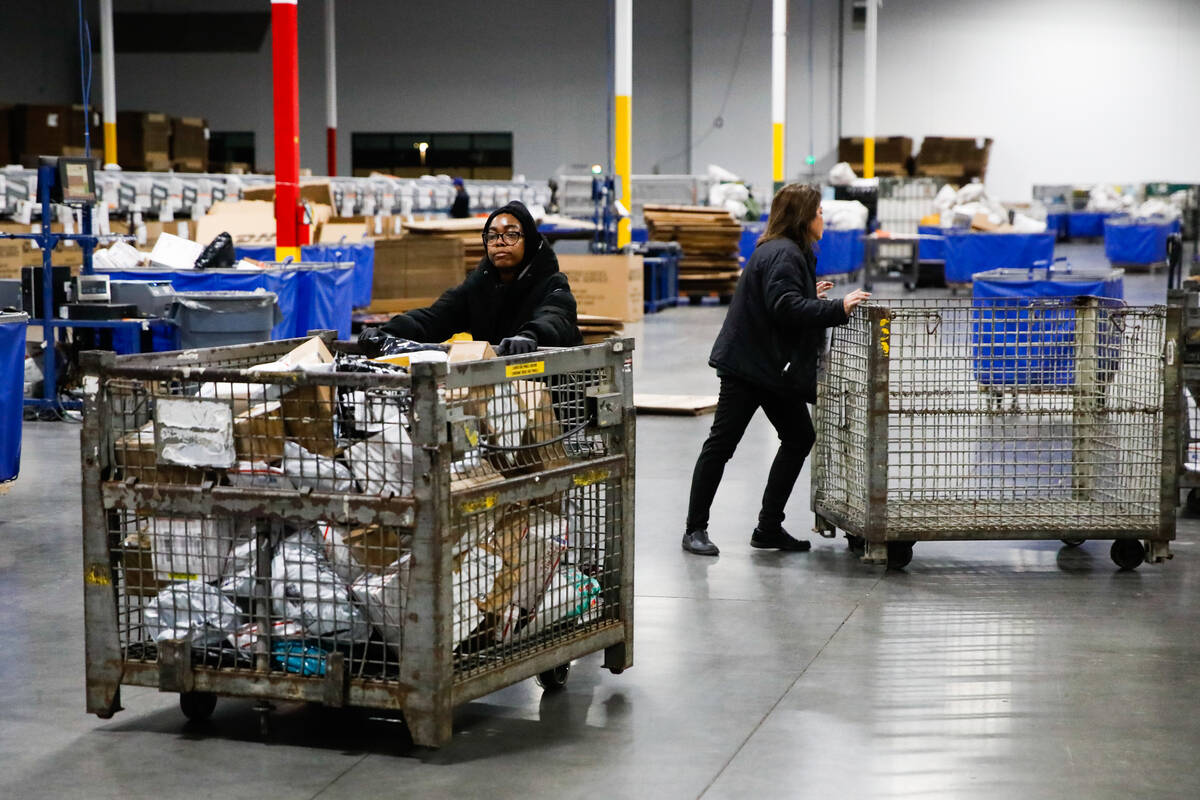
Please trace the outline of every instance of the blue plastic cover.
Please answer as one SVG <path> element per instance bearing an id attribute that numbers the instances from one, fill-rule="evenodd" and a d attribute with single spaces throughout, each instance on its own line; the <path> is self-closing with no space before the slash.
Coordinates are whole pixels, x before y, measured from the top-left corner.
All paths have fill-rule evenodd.
<path id="1" fill-rule="evenodd" d="M 1059 239 L 1068 236 L 1068 218 L 1069 216 L 1067 212 L 1052 212 L 1047 214 L 1047 231 L 1055 234 Z"/>
<path id="2" fill-rule="evenodd" d="M 1133 220 L 1127 217 L 1112 217 L 1104 221 L 1105 254 L 1111 263 L 1118 264 L 1151 265 L 1166 261 L 1166 242 L 1169 235 L 1180 230 L 1180 224 L 1178 220 L 1169 221 Z"/>
<path id="3" fill-rule="evenodd" d="M 851 273 L 861 268 L 864 256 L 863 230 L 834 230 L 826 228 L 816 248 L 817 255 L 816 276 Z"/>
<path id="4" fill-rule="evenodd" d="M 0 315 L 0 483 L 14 480 L 19 473 L 22 436 L 24 382 L 24 364 L 27 318 L 24 314 Z"/>
<path id="5" fill-rule="evenodd" d="M 1072 238 L 1098 238 L 1104 235 L 1104 220 L 1112 214 L 1106 212 L 1072 211 L 1068 215 L 1067 227 L 1068 235 Z"/>
<path id="6" fill-rule="evenodd" d="M 1039 270 L 996 270 L 977 274 L 973 283 L 972 338 L 975 376 L 980 385 L 1071 385 L 1074 381 L 1074 356 L 1077 346 L 1075 335 L 1075 309 L 1068 299 L 1084 296 L 1102 297 L 1106 305 L 1119 305 L 1123 296 L 1122 274 L 1119 270 L 1064 273 Z M 1099 319 L 1098 341 L 1101 358 L 1097 365 L 1098 370 L 1110 371 L 1116 368 L 1116 339 L 1120 334 L 1102 315 Z"/>
<path id="7" fill-rule="evenodd" d="M 374 243 L 367 241 L 362 242 L 331 244 L 309 244 L 301 247 L 301 263 L 328 263 L 353 262 L 355 266 L 352 302 L 354 308 L 364 308 L 370 305 L 372 297 L 374 254 Z M 247 258 L 267 263 L 275 263 L 275 248 L 271 246 L 240 246 L 236 248 L 237 258 Z"/>
<path id="8" fill-rule="evenodd" d="M 276 294 L 282 320 L 272 330 L 272 339 L 304 337 L 310 329 L 336 329 L 342 338 L 349 338 L 356 266 L 348 263 L 339 265 L 302 262 L 295 266 L 274 265 L 265 270 L 197 270 L 171 271 L 147 269 L 105 272 L 114 280 L 168 280 L 177 291 L 253 291 L 260 288 Z"/>
<path id="9" fill-rule="evenodd" d="M 744 263 L 749 261 L 758 240 L 764 234 L 766 227 L 766 222 L 743 222 L 742 225 L 743 230 L 739 241 L 739 253 Z"/>
<path id="10" fill-rule="evenodd" d="M 974 274 L 986 270 L 1006 268 L 1015 269 L 1025 269 L 1052 263 L 1055 237 L 1053 233 L 992 233 L 949 231 L 945 235 L 945 281 L 956 283 L 968 283 Z"/>
<path id="11" fill-rule="evenodd" d="M 191 270 L 177 271 L 140 269 L 133 270 L 104 272 L 113 280 L 152 280 L 169 281 L 177 292 L 206 291 L 254 291 L 258 289 L 275 293 L 282 319 L 271 331 L 272 339 L 281 339 L 302 336 L 310 329 L 315 327 L 336 328 L 336 325 L 308 325 L 308 314 L 297 305 L 302 276 L 297 269 L 243 270 Z"/>
<path id="12" fill-rule="evenodd" d="M 943 229 L 939 226 L 918 225 L 918 234 L 925 236 L 937 236 L 937 239 L 920 239 L 918 245 L 918 257 L 920 261 L 943 261 L 945 257 L 945 241 L 943 237 Z"/>
<path id="13" fill-rule="evenodd" d="M 354 263 L 346 262 L 337 264 L 311 265 L 300 268 L 301 278 L 297 300 L 297 316 L 308 320 L 302 330 L 297 329 L 293 336 L 303 336 L 312 329 L 333 329 L 338 331 L 338 339 L 348 339 L 350 335 L 356 269 Z"/>

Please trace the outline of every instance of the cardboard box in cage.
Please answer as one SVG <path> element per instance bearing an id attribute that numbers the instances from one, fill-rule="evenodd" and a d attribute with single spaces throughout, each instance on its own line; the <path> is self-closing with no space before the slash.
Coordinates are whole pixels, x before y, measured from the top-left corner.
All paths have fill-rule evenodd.
<path id="1" fill-rule="evenodd" d="M 286 436 L 282 406 L 279 401 L 272 401 L 256 405 L 236 415 L 233 420 L 235 444 L 235 450 L 240 461 L 272 463 L 283 459 L 283 443 Z"/>
<path id="2" fill-rule="evenodd" d="M 142 533 L 130 533 L 122 542 L 120 550 L 122 572 L 125 583 L 125 594 L 133 596 L 152 597 L 157 595 L 159 590 L 169 582 L 160 579 L 155 575 L 152 548 L 149 537 Z"/>

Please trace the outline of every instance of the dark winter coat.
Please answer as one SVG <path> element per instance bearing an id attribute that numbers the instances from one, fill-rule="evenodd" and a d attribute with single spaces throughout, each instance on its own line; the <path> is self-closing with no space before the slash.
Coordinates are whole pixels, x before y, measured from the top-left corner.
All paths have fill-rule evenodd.
<path id="1" fill-rule="evenodd" d="M 721 374 L 729 374 L 772 392 L 793 395 L 807 402 L 816 402 L 816 362 L 825 345 L 825 329 L 848 322 L 848 317 L 840 300 L 819 299 L 816 295 L 815 257 L 810 248 L 803 248 L 791 239 L 780 238 L 765 242 L 756 247 L 739 280 L 725 320 L 711 353 L 709 363 Z"/>
<path id="2" fill-rule="evenodd" d="M 492 213 L 484 227 L 487 231 L 493 218 L 502 213 L 510 214 L 520 222 L 524 236 L 525 257 L 517 267 L 519 277 L 511 284 L 502 283 L 498 270 L 486 255 L 461 285 L 445 291 L 432 306 L 395 316 L 380 328 L 387 334 L 420 342 L 440 342 L 459 332 L 469 332 L 473 338 L 497 344 L 504 338 L 519 335 L 531 338 L 540 346 L 573 346 L 583 342 L 578 328 L 576 304 L 566 276 L 559 271 L 556 257 L 550 245 L 537 229 L 533 218 L 522 203 L 514 201 Z"/>
<path id="3" fill-rule="evenodd" d="M 466 218 L 470 216 L 469 203 L 469 195 L 464 189 L 460 188 L 456 191 L 455 197 L 450 210 L 450 217 L 455 218 Z"/>

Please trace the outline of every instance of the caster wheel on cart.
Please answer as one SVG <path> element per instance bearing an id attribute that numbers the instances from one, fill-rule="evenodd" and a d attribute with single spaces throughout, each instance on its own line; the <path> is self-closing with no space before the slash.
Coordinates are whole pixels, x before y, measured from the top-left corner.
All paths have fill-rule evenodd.
<path id="1" fill-rule="evenodd" d="M 849 533 L 845 534 L 848 549 L 852 552 L 861 553 L 865 550 L 865 541 L 864 537 Z"/>
<path id="2" fill-rule="evenodd" d="M 554 692 L 561 691 L 565 686 L 569 677 L 570 663 L 566 663 L 555 668 L 538 674 L 535 679 L 538 685 L 542 687 L 545 692 Z"/>
<path id="3" fill-rule="evenodd" d="M 908 565 L 912 560 L 914 543 L 910 541 L 892 541 L 887 543 L 887 569 L 902 569 Z"/>
<path id="4" fill-rule="evenodd" d="M 1136 569 L 1145 559 L 1145 548 L 1141 541 L 1134 539 L 1115 539 L 1110 550 L 1110 556 L 1115 564 L 1123 571 Z"/>
<path id="5" fill-rule="evenodd" d="M 182 692 L 179 697 L 179 702 L 181 710 L 188 720 L 198 722 L 204 721 L 210 718 L 216 706 L 217 698 L 215 694 L 207 692 Z"/>
<path id="6" fill-rule="evenodd" d="M 1082 538 L 1064 538 L 1060 540 L 1065 546 L 1074 548 L 1080 546 L 1087 540 Z"/>
<path id="7" fill-rule="evenodd" d="M 1189 490 L 1186 501 L 1189 511 L 1194 514 L 1200 515 L 1200 489 L 1194 488 Z"/>

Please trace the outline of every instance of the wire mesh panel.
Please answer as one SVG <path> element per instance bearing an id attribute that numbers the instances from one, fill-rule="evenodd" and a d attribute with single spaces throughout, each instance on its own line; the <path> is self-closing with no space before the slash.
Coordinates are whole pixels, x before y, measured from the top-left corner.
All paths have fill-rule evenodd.
<path id="1" fill-rule="evenodd" d="M 881 228 L 892 233 L 917 234 L 921 219 L 937 212 L 934 200 L 938 192 L 947 183 L 944 179 L 922 177 L 920 178 L 879 178 L 879 193 L 877 216 Z"/>
<path id="2" fill-rule="evenodd" d="M 1040 301 L 1014 299 L 943 301 L 936 305 L 891 300 L 834 331 L 828 367 L 821 381 L 817 414 L 817 459 L 814 471 L 814 508 L 856 534 L 901 540 L 941 538 L 1157 536 L 1162 533 L 1164 437 L 1165 308 L 1126 308 L 1088 298 Z M 859 445 L 882 456 L 874 466 L 853 455 Z M 863 373 L 874 351 L 873 373 Z M 870 495 L 873 480 L 884 491 Z"/>
<path id="3" fill-rule="evenodd" d="M 118 359 L 90 359 L 85 420 L 85 553 L 88 560 L 89 709 L 103 713 L 116 705 L 113 681 L 187 692 L 200 685 L 210 691 L 401 708 L 414 718 L 413 736 L 435 745 L 449 735 L 449 690 L 457 703 L 597 649 L 606 649 L 606 666 L 618 671 L 631 663 L 632 599 L 632 402 L 630 341 L 525 356 L 438 365 L 372 361 L 315 339 Z M 105 681 L 105 664 L 120 667 Z"/>

